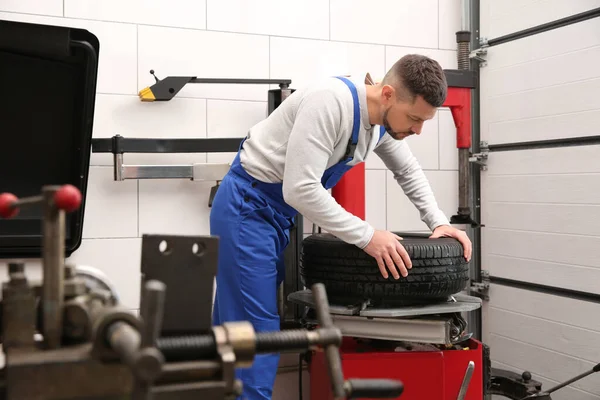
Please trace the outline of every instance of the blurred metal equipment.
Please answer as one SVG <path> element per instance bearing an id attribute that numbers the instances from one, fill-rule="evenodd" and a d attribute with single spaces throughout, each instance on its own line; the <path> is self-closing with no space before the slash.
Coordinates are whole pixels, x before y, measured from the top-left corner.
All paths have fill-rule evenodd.
<path id="1" fill-rule="evenodd" d="M 120 304 L 113 286 L 101 272 L 89 267 L 79 268 L 64 263 L 64 214 L 77 210 L 83 198 L 78 189 L 70 185 L 42 187 L 42 195 L 20 199 L 9 193 L 0 194 L 0 216 L 6 218 L 16 217 L 21 208 L 42 205 L 44 210 L 43 229 L 43 281 L 38 284 L 28 282 L 24 263 L 12 262 L 9 266 L 9 281 L 3 285 L 2 308 L 2 343 L 6 361 L 1 373 L 0 398 L 9 400 L 20 399 L 37 400 L 96 399 L 119 399 L 127 395 L 136 400 L 187 399 L 234 399 L 242 393 L 242 385 L 235 377 L 235 369 L 251 365 L 257 353 L 316 350 L 321 345 L 325 349 L 335 400 L 359 396 L 395 398 L 403 392 L 403 383 L 392 380 L 344 380 L 338 351 L 342 338 L 340 330 L 333 325 L 324 286 L 318 284 L 312 288 L 319 326 L 316 330 L 291 330 L 280 332 L 255 333 L 251 323 L 243 321 L 210 327 L 210 313 L 198 314 L 203 319 L 195 335 L 177 336 L 178 330 L 164 329 L 178 323 L 177 317 L 164 324 L 166 306 L 169 302 L 166 284 L 158 280 L 145 277 L 139 317 Z M 153 276 L 162 274 L 169 283 L 177 283 L 163 271 L 179 272 L 166 267 L 160 272 L 162 254 L 169 256 L 210 283 L 216 272 L 216 237 L 183 237 L 154 235 L 143 237 L 142 271 Z M 171 302 L 169 312 L 185 311 L 185 305 Z M 210 308 L 210 303 L 203 302 L 199 308 Z M 156 246 L 157 254 L 149 250 Z M 174 284 L 174 294 L 180 284 Z M 172 299 L 181 299 L 178 293 Z M 161 338 L 162 331 L 169 335 Z"/>

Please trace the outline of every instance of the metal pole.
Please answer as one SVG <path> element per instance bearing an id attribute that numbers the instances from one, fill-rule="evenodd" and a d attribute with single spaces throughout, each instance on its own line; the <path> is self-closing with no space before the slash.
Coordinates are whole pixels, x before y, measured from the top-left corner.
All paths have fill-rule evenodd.
<path id="1" fill-rule="evenodd" d="M 54 198 L 59 187 L 53 186 L 47 186 L 42 189 L 44 217 L 43 224 L 43 288 L 42 293 L 43 315 L 43 334 L 46 346 L 50 349 L 60 348 L 62 334 L 64 287 L 64 257 L 65 227 L 65 212 L 56 207 Z"/>

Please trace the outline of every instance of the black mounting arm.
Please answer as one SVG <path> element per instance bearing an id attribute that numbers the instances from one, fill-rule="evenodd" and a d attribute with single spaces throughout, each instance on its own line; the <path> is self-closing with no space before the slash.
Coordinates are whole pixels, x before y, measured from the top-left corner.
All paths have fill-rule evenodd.
<path id="1" fill-rule="evenodd" d="M 291 80 L 287 79 L 251 79 L 229 78 L 198 78 L 195 76 L 169 76 L 161 80 L 158 79 L 154 73 L 154 70 L 150 70 L 150 74 L 152 74 L 156 82 L 154 85 L 144 88 L 138 93 L 141 100 L 146 102 L 157 101 L 169 101 L 188 83 L 226 84 L 278 84 L 281 89 L 289 89 L 289 85 L 291 84 Z"/>

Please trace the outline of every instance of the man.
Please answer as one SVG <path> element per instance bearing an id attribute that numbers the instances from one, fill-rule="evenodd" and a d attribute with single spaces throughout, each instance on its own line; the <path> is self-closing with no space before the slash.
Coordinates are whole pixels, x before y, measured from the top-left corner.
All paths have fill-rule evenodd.
<path id="1" fill-rule="evenodd" d="M 371 85 L 346 77 L 330 77 L 293 93 L 267 118 L 251 128 L 213 202 L 210 221 L 212 234 L 220 237 L 219 259 L 213 324 L 239 320 L 251 321 L 256 331 L 277 331 L 280 325 L 277 307 L 277 288 L 284 278 L 283 253 L 288 243 L 294 216 L 299 212 L 325 230 L 362 249 L 377 260 L 381 274 L 387 279 L 390 273 L 395 280 L 408 275 L 412 262 L 397 236 L 388 231 L 376 230 L 367 222 L 345 211 L 328 192 L 348 170 L 374 152 L 384 161 L 407 196 L 420 212 L 421 218 L 433 232 L 432 238 L 445 236 L 456 238 L 463 244 L 467 261 L 471 256 L 471 244 L 466 234 L 450 226 L 447 218 L 439 208 L 425 175 L 403 139 L 414 134 L 420 134 L 425 121 L 432 119 L 445 100 L 447 88 L 444 72 L 436 61 L 421 55 L 407 55 L 396 62 L 379 84 Z M 236 373 L 244 384 L 244 399 L 270 399 L 279 360 L 279 355 L 256 356 L 253 367 Z"/>

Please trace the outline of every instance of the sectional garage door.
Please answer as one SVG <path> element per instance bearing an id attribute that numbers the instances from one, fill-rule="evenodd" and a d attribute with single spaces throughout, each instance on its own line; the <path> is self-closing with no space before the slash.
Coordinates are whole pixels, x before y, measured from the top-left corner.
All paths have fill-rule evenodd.
<path id="1" fill-rule="evenodd" d="M 481 175 L 482 253 L 482 268 L 491 275 L 490 299 L 483 307 L 483 339 L 491 348 L 493 366 L 518 371 L 528 370 L 548 388 L 590 369 L 600 361 L 600 18 L 593 19 L 490 47 L 486 56 L 487 64 L 481 68 L 481 137 L 490 147 L 487 169 Z M 511 1 L 482 0 L 480 4 L 482 37 L 495 38 L 600 6 L 600 1 L 529 0 Z M 553 399 L 576 400 L 600 400 L 600 374 L 595 374 L 553 394 Z"/>

